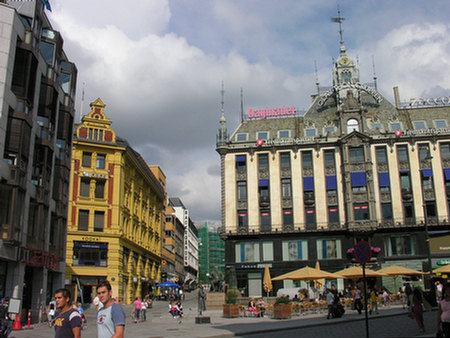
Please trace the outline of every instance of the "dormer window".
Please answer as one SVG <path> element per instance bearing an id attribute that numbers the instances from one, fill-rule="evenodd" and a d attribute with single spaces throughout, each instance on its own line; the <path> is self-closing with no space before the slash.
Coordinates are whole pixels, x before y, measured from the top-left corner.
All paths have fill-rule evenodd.
<path id="1" fill-rule="evenodd" d="M 347 133 L 349 134 L 354 131 L 359 131 L 359 124 L 358 120 L 354 119 L 349 119 L 347 122 Z"/>
<path id="2" fill-rule="evenodd" d="M 341 76 L 342 82 L 346 83 L 350 83 L 351 81 L 352 76 L 350 71 L 343 71 L 341 74 Z"/>

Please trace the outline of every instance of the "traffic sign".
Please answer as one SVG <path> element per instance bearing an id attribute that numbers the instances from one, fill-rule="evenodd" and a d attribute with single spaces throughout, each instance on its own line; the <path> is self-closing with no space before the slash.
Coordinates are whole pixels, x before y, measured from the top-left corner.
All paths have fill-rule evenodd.
<path id="1" fill-rule="evenodd" d="M 370 244 L 366 241 L 360 241 L 356 244 L 354 252 L 355 258 L 359 263 L 364 264 L 369 261 L 372 255 Z"/>

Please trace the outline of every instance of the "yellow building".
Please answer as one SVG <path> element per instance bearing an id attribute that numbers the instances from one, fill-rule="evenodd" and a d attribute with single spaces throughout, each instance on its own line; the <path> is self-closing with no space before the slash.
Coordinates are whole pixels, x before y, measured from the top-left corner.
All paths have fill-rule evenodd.
<path id="1" fill-rule="evenodd" d="M 133 150 L 125 140 L 118 137 L 111 127 L 111 122 L 105 115 L 103 102 L 99 98 L 91 105 L 91 112 L 82 118 L 82 123 L 77 127 L 73 142 L 68 223 L 66 280 L 75 285 L 81 294 L 83 302 L 88 303 L 95 297 L 95 287 L 102 279 L 109 279 L 113 288 L 114 296 L 124 303 L 131 303 L 135 298 L 144 296 L 154 285 L 160 281 L 162 244 L 161 237 L 165 188 L 151 171 L 139 153 Z"/>

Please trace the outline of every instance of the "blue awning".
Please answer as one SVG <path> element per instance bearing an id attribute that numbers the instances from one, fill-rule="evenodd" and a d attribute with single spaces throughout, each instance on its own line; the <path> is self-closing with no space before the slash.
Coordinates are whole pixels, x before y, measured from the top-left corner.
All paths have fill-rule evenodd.
<path id="1" fill-rule="evenodd" d="M 409 170 L 403 170 L 399 172 L 402 174 L 409 174 Z"/>
<path id="2" fill-rule="evenodd" d="M 422 172 L 423 176 L 426 177 L 433 177 L 433 173 L 431 169 L 423 169 Z"/>
<path id="3" fill-rule="evenodd" d="M 259 180 L 259 187 L 268 187 L 269 185 L 269 180 L 267 179 L 261 179 L 263 180 Z"/>
<path id="4" fill-rule="evenodd" d="M 389 173 L 385 172 L 381 172 L 380 174 L 379 172 L 379 183 L 380 187 L 389 187 L 390 185 Z"/>
<path id="5" fill-rule="evenodd" d="M 446 180 L 450 180 L 450 168 L 448 169 L 444 169 L 445 176 Z"/>
<path id="6" fill-rule="evenodd" d="M 245 162 L 246 160 L 246 155 L 240 155 L 236 156 L 236 162 Z"/>
<path id="7" fill-rule="evenodd" d="M 314 182 L 313 177 L 303 177 L 304 189 L 304 191 L 314 191 Z"/>
<path id="8" fill-rule="evenodd" d="M 332 175 L 334 176 L 326 176 L 326 186 L 327 190 L 337 190 L 336 176 Z"/>
<path id="9" fill-rule="evenodd" d="M 366 186 L 366 173 L 364 172 L 353 172 L 355 173 L 351 173 L 351 177 L 352 187 L 359 187 Z"/>

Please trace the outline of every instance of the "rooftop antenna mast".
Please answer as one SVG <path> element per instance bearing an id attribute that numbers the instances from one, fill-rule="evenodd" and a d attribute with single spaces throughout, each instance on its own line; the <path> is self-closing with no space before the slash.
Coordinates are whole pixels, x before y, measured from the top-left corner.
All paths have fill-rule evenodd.
<path id="1" fill-rule="evenodd" d="M 224 89 L 224 82 L 222 79 L 221 86 L 221 117 L 224 118 L 224 92 L 225 94 Z"/>
<path id="2" fill-rule="evenodd" d="M 374 57 L 372 54 L 372 61 L 373 73 L 373 77 L 375 90 L 377 90 L 377 78 L 375 68 L 375 64 Z"/>
<path id="3" fill-rule="evenodd" d="M 344 44 L 343 37 L 342 22 L 346 19 L 342 17 L 341 18 L 341 14 L 339 4 L 338 4 L 337 8 L 338 16 L 336 17 L 331 18 L 331 21 L 339 24 L 339 25 L 340 45 L 343 46 Z"/>
<path id="4" fill-rule="evenodd" d="M 243 101 L 243 89 L 241 86 L 241 123 L 243 123 L 244 119 Z"/>
<path id="5" fill-rule="evenodd" d="M 317 92 L 318 96 L 320 94 L 319 85 L 318 74 L 317 67 L 317 63 L 315 59 L 314 63 L 315 71 L 316 81 L 315 85 L 316 84 Z"/>

